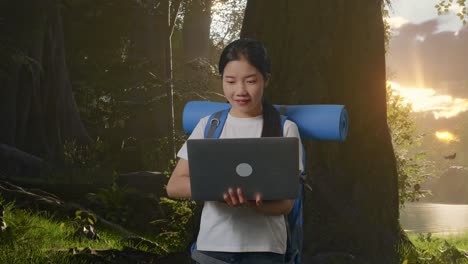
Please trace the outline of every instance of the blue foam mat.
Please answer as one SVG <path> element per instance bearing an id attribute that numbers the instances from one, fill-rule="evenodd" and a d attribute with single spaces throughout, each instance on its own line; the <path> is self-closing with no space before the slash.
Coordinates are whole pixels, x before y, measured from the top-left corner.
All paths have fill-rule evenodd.
<path id="1" fill-rule="evenodd" d="M 299 131 L 302 139 L 307 140 L 342 141 L 346 139 L 349 124 L 348 115 L 344 105 L 273 105 L 279 110 L 281 109 L 284 114 L 298 125 Z M 185 133 L 190 134 L 198 123 L 200 119 L 213 113 L 230 107 L 230 104 L 226 103 L 203 101 L 191 101 L 185 105 L 183 113 L 183 126 Z"/>

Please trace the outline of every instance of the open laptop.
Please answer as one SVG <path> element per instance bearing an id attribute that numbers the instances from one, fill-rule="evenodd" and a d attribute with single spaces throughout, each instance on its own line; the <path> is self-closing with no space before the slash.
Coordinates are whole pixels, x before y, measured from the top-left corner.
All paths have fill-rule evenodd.
<path id="1" fill-rule="evenodd" d="M 206 201 L 223 201 L 223 195 L 231 186 L 235 190 L 240 186 L 248 200 L 255 200 L 255 193 L 260 193 L 263 200 L 270 200 L 293 199 L 297 198 L 299 187 L 299 161 L 298 138 L 290 137 L 270 137 L 266 138 L 246 138 L 224 139 L 193 139 L 187 141 L 187 145 L 192 199 Z"/>

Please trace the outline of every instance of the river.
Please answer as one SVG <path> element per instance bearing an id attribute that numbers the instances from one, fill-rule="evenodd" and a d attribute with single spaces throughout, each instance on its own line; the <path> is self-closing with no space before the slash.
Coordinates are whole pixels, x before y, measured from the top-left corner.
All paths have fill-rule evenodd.
<path id="1" fill-rule="evenodd" d="M 468 205 L 464 204 L 459 205 L 451 204 L 423 203 L 407 203 L 404 208 L 400 210 L 400 222 L 405 230 L 408 232 L 423 233 L 431 233 L 441 235 L 463 233 L 468 233 Z"/>

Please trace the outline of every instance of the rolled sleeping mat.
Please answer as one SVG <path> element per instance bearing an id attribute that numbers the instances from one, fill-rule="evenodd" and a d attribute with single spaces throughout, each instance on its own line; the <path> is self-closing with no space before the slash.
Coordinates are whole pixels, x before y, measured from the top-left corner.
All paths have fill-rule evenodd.
<path id="1" fill-rule="evenodd" d="M 300 133 L 301 139 L 306 140 L 339 141 L 345 141 L 348 129 L 348 113 L 343 105 L 273 105 L 281 114 L 286 116 L 297 124 Z M 183 111 L 183 128 L 186 134 L 190 134 L 198 123 L 200 119 L 211 114 L 232 107 L 227 103 L 204 101 L 191 101 L 186 104 Z"/>

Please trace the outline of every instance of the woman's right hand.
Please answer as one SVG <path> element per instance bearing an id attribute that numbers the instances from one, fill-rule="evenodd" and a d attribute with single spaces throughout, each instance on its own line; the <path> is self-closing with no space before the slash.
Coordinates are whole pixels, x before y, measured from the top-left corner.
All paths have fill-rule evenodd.
<path id="1" fill-rule="evenodd" d="M 235 190 L 233 188 L 229 188 L 227 192 L 223 195 L 224 200 L 229 206 L 233 207 L 237 206 L 241 206 L 256 207 L 261 206 L 263 202 L 260 194 L 256 194 L 255 200 L 247 200 L 241 188 L 240 187 Z"/>

